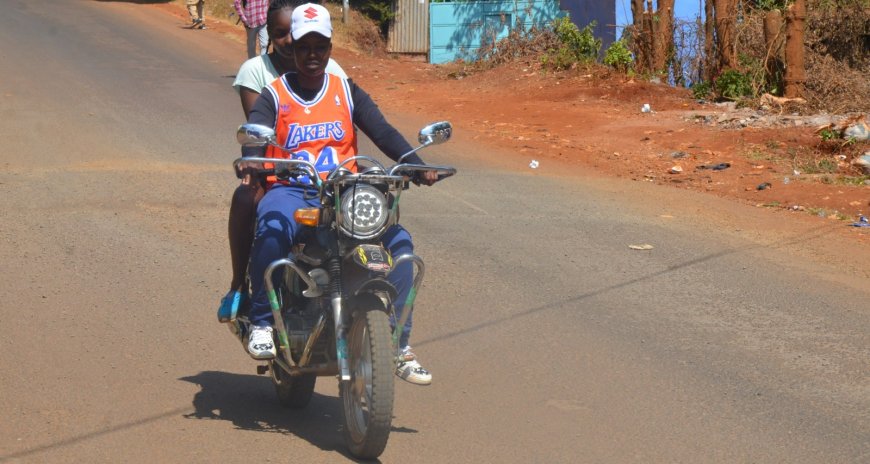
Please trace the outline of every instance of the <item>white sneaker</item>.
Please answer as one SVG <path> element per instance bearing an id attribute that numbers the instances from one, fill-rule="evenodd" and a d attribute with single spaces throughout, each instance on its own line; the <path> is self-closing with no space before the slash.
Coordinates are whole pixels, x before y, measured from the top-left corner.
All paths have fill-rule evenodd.
<path id="1" fill-rule="evenodd" d="M 397 366 L 396 375 L 400 378 L 411 383 L 419 385 L 430 385 L 432 382 L 432 376 L 430 372 L 423 368 L 417 360 L 415 355 L 411 350 L 411 346 L 406 346 L 400 355 L 400 360 Z"/>
<path id="2" fill-rule="evenodd" d="M 273 330 L 271 326 L 252 326 L 247 347 L 249 354 L 255 359 L 273 359 L 276 355 L 276 351 L 273 339 Z"/>

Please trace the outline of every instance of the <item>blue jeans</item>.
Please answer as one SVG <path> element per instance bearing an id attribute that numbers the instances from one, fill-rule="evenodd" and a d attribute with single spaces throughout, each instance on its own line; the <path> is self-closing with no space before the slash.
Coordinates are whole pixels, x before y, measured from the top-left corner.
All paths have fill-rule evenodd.
<path id="1" fill-rule="evenodd" d="M 306 196 L 302 187 L 276 184 L 264 196 L 258 204 L 256 231 L 249 268 L 252 294 L 250 320 L 254 325 L 263 326 L 270 325 L 274 322 L 265 288 L 264 273 L 269 264 L 278 259 L 289 256 L 291 247 L 298 239 L 300 233 L 304 227 L 294 221 L 293 214 L 297 209 L 319 206 L 319 197 L 310 193 Z M 405 263 L 396 268 L 389 274 L 388 279 L 397 289 L 398 295 L 394 303 L 397 315 L 401 317 L 402 310 L 413 283 L 413 263 Z M 398 224 L 389 228 L 382 238 L 382 243 L 394 257 L 413 252 L 413 245 L 411 235 Z M 400 344 L 401 349 L 407 346 L 412 325 L 412 312 L 408 317 Z"/>

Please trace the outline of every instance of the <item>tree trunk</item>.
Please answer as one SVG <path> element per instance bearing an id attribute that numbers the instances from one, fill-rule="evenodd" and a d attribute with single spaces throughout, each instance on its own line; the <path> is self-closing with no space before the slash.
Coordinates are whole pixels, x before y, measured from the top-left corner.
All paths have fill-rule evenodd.
<path id="1" fill-rule="evenodd" d="M 716 49 L 714 35 L 714 10 L 712 0 L 704 0 L 705 12 L 705 21 L 704 25 L 705 41 L 705 47 L 704 68 L 702 76 L 705 82 L 710 83 L 718 73 L 718 69 L 713 58 Z"/>
<path id="2" fill-rule="evenodd" d="M 635 65 L 637 70 L 643 72 L 647 67 L 648 58 L 646 42 L 648 38 L 644 26 L 644 0 L 631 0 L 631 5 L 632 19 L 633 23 L 631 36 L 632 40 L 631 45 L 635 54 Z"/>
<path id="3" fill-rule="evenodd" d="M 655 48 L 654 53 L 653 72 L 662 73 L 667 74 L 668 64 L 672 51 L 674 40 L 673 33 L 674 15 L 674 0 L 658 0 L 658 8 L 653 19 L 653 23 L 656 24 L 656 29 L 653 35 Z"/>
<path id="4" fill-rule="evenodd" d="M 633 18 L 633 29 L 632 33 L 637 69 L 642 72 L 657 73 L 667 73 L 668 62 L 673 46 L 673 10 L 674 0 L 658 0 L 658 10 L 653 9 L 653 0 L 632 0 L 631 7 Z"/>
<path id="5" fill-rule="evenodd" d="M 788 7 L 786 15 L 786 33 L 785 56 L 786 65 L 785 84 L 785 98 L 800 98 L 804 96 L 805 90 L 806 75 L 805 70 L 804 41 L 806 10 L 806 0 L 795 0 L 795 3 Z"/>
<path id="6" fill-rule="evenodd" d="M 715 12 L 715 26 L 718 43 L 718 52 L 719 56 L 718 65 L 719 70 L 732 68 L 736 69 L 738 65 L 736 57 L 735 42 L 736 17 L 737 13 L 737 0 L 713 0 Z"/>
<path id="7" fill-rule="evenodd" d="M 766 49 L 765 69 L 768 76 L 771 80 L 775 81 L 779 90 L 783 91 L 781 86 L 784 69 L 784 60 L 783 53 L 784 35 L 782 30 L 783 20 L 782 14 L 780 10 L 771 10 L 764 16 L 764 34 Z"/>
<path id="8" fill-rule="evenodd" d="M 658 36 L 656 19 L 653 14 L 653 0 L 647 0 L 646 10 L 644 14 L 645 32 L 648 39 L 647 43 L 648 47 L 647 52 L 647 71 L 651 73 L 655 73 L 657 64 L 657 48 Z"/>

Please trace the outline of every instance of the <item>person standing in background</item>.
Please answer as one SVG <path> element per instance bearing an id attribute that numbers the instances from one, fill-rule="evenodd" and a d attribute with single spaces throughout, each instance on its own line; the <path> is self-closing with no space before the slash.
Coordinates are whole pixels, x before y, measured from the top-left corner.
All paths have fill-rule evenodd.
<path id="1" fill-rule="evenodd" d="M 192 22 L 191 28 L 200 29 L 206 29 L 204 22 L 204 0 L 186 0 L 186 4 L 189 14 L 191 18 Z"/>
<path id="2" fill-rule="evenodd" d="M 266 54 L 267 52 L 269 38 L 266 27 L 267 12 L 269 5 L 269 0 L 234 0 L 234 8 L 245 27 L 247 38 L 247 58 L 254 58 L 257 54 L 257 41 L 259 44 L 259 54 Z"/>

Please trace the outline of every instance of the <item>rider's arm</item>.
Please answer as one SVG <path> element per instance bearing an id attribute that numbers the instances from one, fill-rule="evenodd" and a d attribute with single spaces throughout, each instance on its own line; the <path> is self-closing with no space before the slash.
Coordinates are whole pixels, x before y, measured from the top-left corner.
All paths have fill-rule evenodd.
<path id="1" fill-rule="evenodd" d="M 413 149 L 404 137 L 391 125 L 387 122 L 384 116 L 369 95 L 352 81 L 348 79 L 351 89 L 351 94 L 354 104 L 352 117 L 355 125 L 372 140 L 381 151 L 393 160 L 398 160 L 399 157 Z M 416 153 L 404 158 L 403 163 L 424 164 L 422 159 Z"/>

